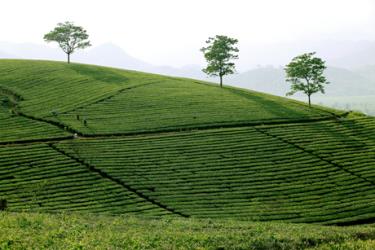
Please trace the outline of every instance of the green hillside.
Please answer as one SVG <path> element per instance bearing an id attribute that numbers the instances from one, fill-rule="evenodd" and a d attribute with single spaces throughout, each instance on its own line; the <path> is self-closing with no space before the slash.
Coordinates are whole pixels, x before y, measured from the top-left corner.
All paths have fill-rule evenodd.
<path id="1" fill-rule="evenodd" d="M 375 221 L 375 118 L 349 114 L 317 106 L 310 108 L 304 103 L 251 91 L 227 87 L 220 89 L 215 85 L 199 81 L 95 66 L 42 61 L 12 60 L 0 60 L 0 198 L 8 201 L 8 212 L 26 211 L 51 212 L 70 211 L 115 214 L 128 214 L 152 217 L 180 217 L 232 219 L 255 221 L 280 221 L 346 225 Z"/>
<path id="2" fill-rule="evenodd" d="M 187 79 L 174 78 L 136 72 L 76 64 L 69 65 L 61 63 L 48 62 L 0 60 L 0 89 L 6 90 L 19 98 L 18 110 L 24 114 L 49 121 L 54 121 L 83 135 L 137 133 L 142 132 L 173 130 L 188 128 L 220 126 L 234 126 L 273 121 L 296 120 L 326 117 L 332 115 L 323 110 L 317 109 L 311 110 L 305 105 L 289 100 L 266 95 L 233 89 L 222 90 L 214 86 Z"/>

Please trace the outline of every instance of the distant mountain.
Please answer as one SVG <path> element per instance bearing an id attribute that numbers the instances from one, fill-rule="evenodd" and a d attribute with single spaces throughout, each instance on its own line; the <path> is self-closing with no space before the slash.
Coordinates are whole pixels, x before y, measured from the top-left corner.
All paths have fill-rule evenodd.
<path id="1" fill-rule="evenodd" d="M 7 54 L 12 55 L 12 58 L 23 58 L 34 59 L 57 60 L 65 60 L 65 54 L 56 48 L 52 48 L 46 45 L 42 45 L 29 43 L 18 43 L 0 42 L 0 50 Z"/>
<path id="2" fill-rule="evenodd" d="M 186 65 L 186 66 L 179 68 L 168 66 L 161 66 L 155 67 L 153 72 L 156 73 L 167 75 L 171 75 L 175 76 L 191 78 L 205 80 L 209 79 L 207 80 L 213 79 L 208 77 L 207 76 L 202 70 L 203 67 L 202 67 L 198 65 Z"/>
<path id="3" fill-rule="evenodd" d="M 373 77 L 372 79 L 367 75 L 340 68 L 332 67 L 328 67 L 325 74 L 330 83 L 326 88 L 326 96 L 347 96 L 370 95 L 375 94 L 375 67 L 373 67 Z M 237 75 L 229 76 L 226 80 L 226 82 L 232 85 L 244 88 L 256 90 L 257 91 L 271 93 L 276 95 L 285 96 L 289 89 L 289 85 L 285 81 L 285 74 L 283 68 L 267 67 L 261 67 Z"/>
<path id="4" fill-rule="evenodd" d="M 351 69 L 361 68 L 370 65 L 375 65 L 375 42 L 366 42 L 368 43 L 362 42 L 363 43 L 358 42 L 356 50 L 345 54 L 345 53 L 341 56 L 336 58 L 328 61 L 330 65 L 334 65 L 338 67 L 341 67 Z"/>
<path id="5" fill-rule="evenodd" d="M 110 43 L 106 43 L 92 48 L 87 50 L 82 51 L 78 51 L 73 57 L 73 61 L 82 63 L 102 65 L 106 66 L 136 70 L 145 71 L 154 67 L 154 66 L 148 63 L 131 56 L 131 55 L 127 54 L 124 50 L 119 47 L 115 45 Z"/>
<path id="6" fill-rule="evenodd" d="M 201 70 L 201 67 L 196 65 L 191 65 L 180 68 L 177 68 L 169 66 L 156 66 L 138 59 L 130 55 L 118 46 L 111 43 L 106 43 L 101 45 L 81 51 L 78 51 L 71 56 L 72 62 L 76 62 L 128 69 L 161 74 L 201 79 L 205 79 L 206 77 Z M 59 48 L 55 48 L 45 45 L 26 43 L 22 43 L 18 44 L 16 43 L 0 42 L 0 50 L 5 52 L 0 52 L 0 58 L 21 58 L 34 59 L 55 60 L 66 61 L 66 56 Z"/>
<path id="7" fill-rule="evenodd" d="M 0 51 L 0 58 L 14 58 L 16 57 L 12 55 L 4 52 Z"/>
<path id="8" fill-rule="evenodd" d="M 326 72 L 326 77 L 330 83 L 327 88 L 327 95 L 332 96 L 346 96 L 367 95 L 371 95 L 375 94 L 375 79 L 372 79 L 353 71 L 340 68 L 329 67 Z"/>
<path id="9" fill-rule="evenodd" d="M 372 65 L 364 66 L 356 69 L 354 70 L 353 71 L 368 79 L 369 79 L 373 82 L 375 82 L 375 64 Z"/>
<path id="10" fill-rule="evenodd" d="M 243 88 L 251 89 L 262 92 L 271 93 L 277 95 L 283 96 L 287 91 L 287 87 L 289 87 L 285 84 L 284 77 L 284 73 L 282 68 L 277 68 L 271 66 L 259 67 L 255 69 L 250 70 L 240 74 L 236 74 L 229 76 L 224 81 L 232 85 Z"/>

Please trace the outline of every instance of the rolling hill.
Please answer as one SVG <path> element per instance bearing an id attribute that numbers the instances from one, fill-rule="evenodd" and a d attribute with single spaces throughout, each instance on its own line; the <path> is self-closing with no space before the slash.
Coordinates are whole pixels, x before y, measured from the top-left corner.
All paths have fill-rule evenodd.
<path id="1" fill-rule="evenodd" d="M 215 85 L 201 81 L 94 66 L 44 61 L 12 60 L 0 60 L 0 199 L 7 199 L 9 212 L 26 211 L 54 212 L 69 211 L 115 214 L 126 214 L 156 217 L 182 217 L 228 219 L 237 219 L 253 221 L 280 221 L 348 225 L 375 221 L 375 118 L 352 114 L 317 106 L 310 108 L 302 102 L 232 87 L 219 88 Z"/>

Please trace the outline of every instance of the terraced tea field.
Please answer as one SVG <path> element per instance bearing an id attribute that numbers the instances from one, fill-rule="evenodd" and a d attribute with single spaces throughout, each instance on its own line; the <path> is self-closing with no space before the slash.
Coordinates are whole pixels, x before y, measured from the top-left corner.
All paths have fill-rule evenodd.
<path id="1" fill-rule="evenodd" d="M 231 90 L 223 91 L 216 87 L 205 84 L 193 83 L 195 88 L 191 88 L 192 82 L 179 79 L 167 79 L 163 81 L 130 89 L 91 105 L 83 106 L 59 116 L 61 121 L 87 135 L 130 133 L 135 133 L 155 131 L 173 131 L 179 129 L 222 126 L 234 126 L 242 124 L 287 120 L 319 118 L 327 116 L 327 112 L 316 109 L 310 112 L 307 107 L 284 99 L 276 99 L 272 97 L 238 90 Z M 88 121 L 86 127 L 81 120 L 76 120 L 77 115 Z"/>
<path id="2" fill-rule="evenodd" d="M 22 210 L 43 211 L 51 212 L 60 211 L 101 212 L 114 214 L 135 213 L 140 214 L 163 215 L 170 213 L 167 210 L 163 209 L 134 193 L 127 190 L 122 186 L 106 178 L 104 178 L 98 173 L 94 173 L 84 166 L 69 158 L 57 152 L 52 148 L 45 144 L 36 145 L 0 147 L 0 171 L 1 175 L 0 180 L 0 197 L 7 198 L 10 210 L 18 211 Z"/>
<path id="3" fill-rule="evenodd" d="M 138 137 L 127 139 L 102 139 L 65 141 L 56 145 L 62 153 L 82 160 L 89 165 L 98 168 L 128 184 L 150 197 L 185 214 L 197 217 L 239 218 L 253 220 L 285 220 L 297 222 L 343 223 L 361 220 L 366 220 L 375 216 L 375 167 L 375 138 L 367 138 L 360 134 L 353 138 L 349 135 L 332 137 L 332 131 L 324 129 L 329 126 L 338 134 L 345 134 L 346 126 L 353 126 L 355 130 L 362 126 L 370 129 L 375 126 L 375 119 L 346 120 L 339 124 L 335 122 L 318 122 L 313 125 L 317 134 L 309 134 L 316 137 L 314 149 L 265 134 L 281 128 L 279 126 L 224 129 L 166 135 Z M 313 128 L 310 124 L 298 124 L 305 133 Z M 294 136 L 294 131 L 281 130 L 284 136 Z M 321 154 L 328 146 L 334 156 Z M 346 158 L 353 157 L 350 162 L 341 160 L 344 151 Z M 357 150 L 362 150 L 367 157 L 359 155 Z"/>
<path id="4" fill-rule="evenodd" d="M 0 60 L 0 101 L 0 198 L 8 201 L 8 212 L 28 211 L 49 212 L 69 211 L 114 214 L 127 214 L 156 217 L 182 217 L 228 219 L 256 221 L 280 221 L 344 225 L 375 222 L 375 118 L 349 114 L 317 106 L 310 108 L 304 103 L 260 93 L 227 87 L 221 89 L 206 82 L 94 66 L 53 62 L 14 60 Z"/>
<path id="5" fill-rule="evenodd" d="M 6 92 L 0 88 L 0 126 L 1 130 L 0 137 L 0 144 L 14 141 L 33 140 L 52 138 L 67 138 L 72 136 L 68 133 L 50 124 L 34 120 L 28 119 L 24 117 L 14 114 L 12 104 L 12 99 L 8 96 L 1 93 Z"/>

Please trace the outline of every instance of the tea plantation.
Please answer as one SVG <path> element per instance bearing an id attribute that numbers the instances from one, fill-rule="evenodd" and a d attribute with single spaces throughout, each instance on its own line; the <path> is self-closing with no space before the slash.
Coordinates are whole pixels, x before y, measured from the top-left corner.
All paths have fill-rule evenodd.
<path id="1" fill-rule="evenodd" d="M 220 88 L 213 84 L 199 81 L 96 66 L 45 61 L 15 60 L 0 60 L 0 200 L 7 200 L 6 211 L 0 213 L 6 220 L 18 220 L 28 212 L 31 219 L 56 225 L 60 223 L 59 216 L 70 216 L 87 223 L 94 218 L 79 217 L 88 214 L 104 216 L 102 221 L 115 221 L 115 216 L 125 216 L 144 231 L 143 221 L 172 221 L 176 227 L 207 227 L 212 219 L 230 233 L 233 225 L 241 230 L 268 225 L 275 231 L 281 221 L 297 231 L 305 227 L 288 223 L 308 223 L 334 225 L 351 225 L 375 222 L 375 118 L 353 113 L 345 113 L 319 106 L 309 107 L 304 103 L 256 92 L 229 87 Z M 284 238 L 272 248 L 250 241 L 248 245 L 233 236 L 233 241 L 223 242 L 225 250 L 232 243 L 245 248 L 268 249 L 299 249 L 306 247 L 339 247 L 349 244 L 370 249 L 375 239 L 372 227 L 358 227 L 358 236 L 371 231 L 371 236 L 361 237 L 344 232 L 355 242 L 349 243 L 342 239 L 322 240 L 324 232 L 314 244 L 306 243 L 307 235 L 292 240 L 293 244 Z M 220 239 L 212 238 L 212 245 L 197 244 L 189 237 L 206 239 L 210 233 L 205 231 L 203 235 L 187 235 L 176 233 L 193 245 L 180 244 L 182 248 L 221 247 Z M 0 234 L 0 250 L 11 245 L 22 247 L 16 240 L 4 237 Z M 155 248 L 171 248 L 155 240 Z M 274 221 L 270 224 L 256 224 L 252 221 Z M 60 242 L 70 248 L 75 248 L 67 242 Z M 327 230 L 321 226 L 310 230 Z M 153 249 L 152 245 L 136 247 Z M 149 239 L 161 236 L 148 235 Z M 33 248 L 49 248 L 37 245 Z"/>

